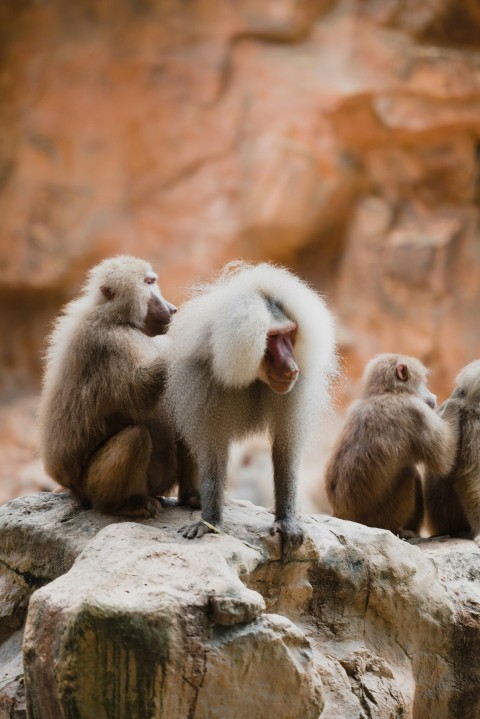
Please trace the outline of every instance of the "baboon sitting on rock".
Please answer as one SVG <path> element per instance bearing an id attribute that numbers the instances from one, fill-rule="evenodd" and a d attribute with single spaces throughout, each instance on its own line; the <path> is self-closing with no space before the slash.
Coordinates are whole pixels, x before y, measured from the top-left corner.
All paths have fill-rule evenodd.
<path id="1" fill-rule="evenodd" d="M 388 529 L 403 536 L 411 536 L 419 531 L 423 515 L 422 486 L 417 463 L 422 463 L 430 473 L 447 473 L 453 464 L 454 437 L 448 424 L 434 412 L 436 398 L 426 387 L 427 371 L 420 361 L 414 358 L 395 354 L 381 354 L 372 359 L 366 367 L 363 380 L 363 396 L 350 407 L 345 424 L 326 469 L 326 488 L 334 516 L 371 526 Z"/>
<path id="2" fill-rule="evenodd" d="M 91 270 L 80 297 L 67 305 L 59 318 L 49 339 L 39 417 L 40 451 L 47 473 L 87 505 L 104 512 L 141 517 L 153 515 L 160 507 L 156 496 L 168 493 L 178 484 L 180 502 L 199 507 L 199 498 L 192 463 L 183 446 L 178 440 L 169 413 L 161 398 L 165 384 L 167 352 L 154 337 L 165 333 L 176 308 L 161 296 L 156 276 L 148 262 L 133 257 L 119 256 L 102 262 Z"/>

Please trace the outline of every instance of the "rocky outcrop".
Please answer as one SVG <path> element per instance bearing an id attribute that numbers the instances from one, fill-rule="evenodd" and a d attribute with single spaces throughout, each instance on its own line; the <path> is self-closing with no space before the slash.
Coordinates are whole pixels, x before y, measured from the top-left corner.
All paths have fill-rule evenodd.
<path id="1" fill-rule="evenodd" d="M 307 540 L 292 562 L 280 561 L 278 538 L 268 535 L 273 516 L 259 507 L 233 504 L 226 508 L 224 533 L 189 542 L 176 531 L 191 515 L 184 509 L 167 509 L 155 520 L 131 522 L 79 509 L 67 495 L 42 494 L 16 500 L 0 508 L 0 559 L 2 590 L 0 608 L 0 718 L 22 716 L 20 638 L 24 621 L 23 661 L 27 705 L 30 719 L 90 718 L 257 719 L 273 716 L 283 719 L 338 719 L 404 717 L 415 719 L 460 719 L 480 717 L 480 671 L 477 660 L 480 649 L 480 551 L 468 540 L 417 540 L 416 547 L 385 532 L 319 515 L 304 518 Z"/>

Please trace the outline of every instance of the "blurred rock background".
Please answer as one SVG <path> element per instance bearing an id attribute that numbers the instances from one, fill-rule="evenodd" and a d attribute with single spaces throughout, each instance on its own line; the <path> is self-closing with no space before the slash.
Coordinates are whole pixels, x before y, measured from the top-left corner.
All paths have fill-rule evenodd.
<path id="1" fill-rule="evenodd" d="M 401 351 L 419 356 L 432 370 L 431 386 L 443 398 L 450 392 L 454 375 L 465 363 L 479 356 L 480 250 L 478 231 L 480 132 L 480 6 L 474 0 L 164 0 L 2 0 L 0 14 L 0 501 L 49 484 L 35 456 L 35 412 L 40 382 L 42 342 L 60 305 L 75 295 L 87 269 L 106 255 L 128 252 L 150 259 L 159 272 L 164 295 L 180 304 L 191 281 L 203 278 L 230 259 L 272 260 L 289 265 L 325 294 L 337 317 L 344 376 L 337 390 L 340 408 L 357 395 L 359 375 L 366 360 L 379 351 Z M 321 466 L 340 420 L 336 415 L 326 424 L 325 435 L 305 468 L 303 495 L 323 509 L 320 486 Z M 269 473 L 262 442 L 235 454 L 232 471 L 247 487 L 253 475 Z"/>

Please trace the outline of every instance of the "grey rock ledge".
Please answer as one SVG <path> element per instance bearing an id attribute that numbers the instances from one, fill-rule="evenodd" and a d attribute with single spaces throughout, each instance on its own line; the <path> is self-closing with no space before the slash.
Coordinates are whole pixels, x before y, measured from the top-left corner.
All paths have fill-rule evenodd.
<path id="1" fill-rule="evenodd" d="M 273 518 L 264 508 L 231 504 L 225 510 L 225 535 L 208 535 L 192 543 L 177 532 L 193 514 L 184 508 L 167 509 L 155 520 L 134 522 L 79 509 L 67 494 L 41 494 L 16 499 L 0 508 L 0 719 L 48 719 L 387 719 L 463 719 L 480 717 L 480 551 L 472 541 L 457 539 L 418 540 L 412 545 L 386 532 L 324 516 L 304 517 L 307 539 L 293 562 L 281 562 L 278 540 L 268 535 Z"/>

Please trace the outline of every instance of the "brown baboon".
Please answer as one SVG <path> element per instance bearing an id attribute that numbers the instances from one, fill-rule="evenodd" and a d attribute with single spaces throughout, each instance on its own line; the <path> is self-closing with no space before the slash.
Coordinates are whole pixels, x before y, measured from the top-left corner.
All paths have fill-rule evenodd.
<path id="1" fill-rule="evenodd" d="M 453 461 L 454 439 L 449 427 L 433 410 L 436 398 L 426 387 L 427 370 L 417 359 L 395 354 L 381 354 L 372 359 L 365 368 L 363 396 L 350 407 L 345 424 L 326 469 L 326 490 L 335 516 L 409 536 L 418 532 L 423 514 L 421 478 L 416 463 L 422 463 L 430 471 L 444 473 L 449 471 Z"/>
<path id="2" fill-rule="evenodd" d="M 172 358 L 168 368 L 167 395 L 179 429 L 199 463 L 202 519 L 183 530 L 187 538 L 200 537 L 221 523 L 229 443 L 258 431 L 268 430 L 271 436 L 275 492 L 275 524 L 272 530 L 281 532 L 285 556 L 303 542 L 303 531 L 295 515 L 297 474 L 302 447 L 308 430 L 315 429 L 317 415 L 328 404 L 329 382 L 336 365 L 332 318 L 321 298 L 290 272 L 264 263 L 256 266 L 235 263 L 227 267 L 215 284 L 199 289 L 196 296 L 182 306 L 169 329 L 173 347 Z"/>
<path id="3" fill-rule="evenodd" d="M 480 360 L 475 360 L 463 368 L 456 379 L 456 387 L 450 398 L 437 409 L 438 415 L 449 424 L 456 438 L 456 456 L 454 464 L 450 471 L 443 473 L 433 470 L 425 478 L 424 490 L 426 527 L 431 535 L 470 533 L 476 543 L 480 546 Z"/>
<path id="4" fill-rule="evenodd" d="M 80 297 L 67 305 L 59 318 L 49 339 L 39 417 L 40 451 L 47 473 L 86 504 L 102 511 L 131 516 L 150 516 L 159 506 L 153 497 L 170 491 L 177 481 L 179 485 L 179 501 L 199 506 L 198 493 L 195 488 L 195 476 L 186 453 L 176 441 L 173 425 L 160 398 L 164 390 L 167 338 L 153 338 L 166 332 L 171 317 L 177 309 L 161 296 L 157 283 L 157 276 L 147 262 L 133 257 L 119 256 L 102 262 L 91 270 Z"/>

